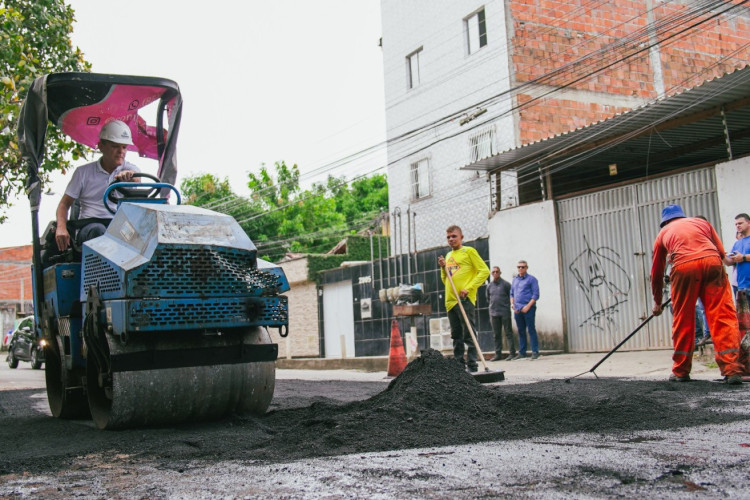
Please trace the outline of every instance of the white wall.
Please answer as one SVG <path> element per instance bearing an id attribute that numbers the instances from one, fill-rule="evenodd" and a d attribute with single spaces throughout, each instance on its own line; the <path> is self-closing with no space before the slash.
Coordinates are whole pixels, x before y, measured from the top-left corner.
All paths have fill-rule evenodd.
<path id="1" fill-rule="evenodd" d="M 437 120 L 473 106 L 508 89 L 509 60 L 507 46 L 505 5 L 502 0 L 479 1 L 475 0 L 381 0 L 388 153 L 389 211 L 401 208 L 403 241 L 407 238 L 406 210 L 410 207 L 416 214 L 416 237 L 418 250 L 444 245 L 444 229 L 451 224 L 460 224 L 468 240 L 487 235 L 488 216 L 490 209 L 490 189 L 486 176 L 459 169 L 469 163 L 469 137 L 490 125 L 496 128 L 495 152 L 515 147 L 516 139 L 513 117 L 505 114 L 510 107 L 510 98 L 506 96 L 496 102 L 484 104 L 488 111 L 479 118 L 461 126 L 459 116 L 436 125 Z M 464 18 L 481 8 L 485 8 L 488 44 L 470 56 L 467 52 Z M 417 201 L 411 200 L 410 164 L 426 157 L 430 160 L 431 196 Z M 407 56 L 420 47 L 420 85 L 407 89 Z M 426 127 L 427 131 L 401 140 L 401 134 Z"/>
<path id="2" fill-rule="evenodd" d="M 500 265 L 503 279 L 512 282 L 518 260 L 526 260 L 529 266 L 528 273 L 536 277 L 539 282 L 540 296 L 536 317 L 536 324 L 540 339 L 545 338 L 556 344 L 554 348 L 563 349 L 563 307 L 561 297 L 561 273 L 558 255 L 559 242 L 553 201 L 543 201 L 497 212 L 489 221 L 489 242 L 490 266 Z"/>
<path id="3" fill-rule="evenodd" d="M 720 218 L 720 228 L 716 228 L 728 253 L 735 240 L 735 234 L 734 217 L 740 213 L 750 213 L 750 156 L 716 165 L 715 172 Z"/>

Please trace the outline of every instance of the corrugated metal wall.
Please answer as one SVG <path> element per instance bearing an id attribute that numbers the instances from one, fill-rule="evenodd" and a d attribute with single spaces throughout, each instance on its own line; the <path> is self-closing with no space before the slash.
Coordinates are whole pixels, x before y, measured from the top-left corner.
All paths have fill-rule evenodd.
<path id="1" fill-rule="evenodd" d="M 557 202 L 558 220 L 561 237 L 568 347 L 571 352 L 600 352 L 610 350 L 650 314 L 652 305 L 649 277 L 653 242 L 658 232 L 661 209 L 669 203 L 680 203 L 688 216 L 703 215 L 718 228 L 718 208 L 713 167 L 590 194 Z M 671 347 L 671 315 L 667 313 L 653 320 L 624 346 L 623 350 L 639 350 Z"/>

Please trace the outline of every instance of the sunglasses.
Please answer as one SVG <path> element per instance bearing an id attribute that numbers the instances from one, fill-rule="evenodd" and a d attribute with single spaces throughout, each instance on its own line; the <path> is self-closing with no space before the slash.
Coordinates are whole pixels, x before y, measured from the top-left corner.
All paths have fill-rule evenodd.
<path id="1" fill-rule="evenodd" d="M 527 266 L 517 266 L 518 269 L 527 268 Z"/>

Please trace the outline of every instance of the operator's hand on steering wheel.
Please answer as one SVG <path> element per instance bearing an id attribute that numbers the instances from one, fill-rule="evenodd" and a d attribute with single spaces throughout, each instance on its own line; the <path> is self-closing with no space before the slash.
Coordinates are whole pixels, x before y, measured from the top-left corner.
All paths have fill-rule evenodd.
<path id="1" fill-rule="evenodd" d="M 138 176 L 134 179 L 135 172 L 131 170 L 124 170 L 114 176 L 114 181 L 125 182 L 140 182 L 140 177 Z"/>
<path id="2" fill-rule="evenodd" d="M 65 226 L 60 227 L 58 226 L 56 230 L 55 237 L 58 249 L 61 252 L 66 250 L 70 244 L 70 235 Z"/>

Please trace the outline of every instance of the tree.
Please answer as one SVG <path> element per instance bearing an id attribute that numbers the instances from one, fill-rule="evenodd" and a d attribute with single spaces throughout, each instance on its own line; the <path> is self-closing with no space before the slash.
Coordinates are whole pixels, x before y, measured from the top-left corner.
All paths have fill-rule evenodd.
<path id="1" fill-rule="evenodd" d="M 349 184 L 344 177 L 339 178 L 329 177 L 326 183 L 317 183 L 304 190 L 300 187 L 300 173 L 297 165 L 288 166 L 284 161 L 275 163 L 273 173 L 263 164 L 258 173 L 249 173 L 248 184 L 252 194 L 247 198 L 241 197 L 232 192 L 228 183 L 208 174 L 188 178 L 182 182 L 183 195 L 188 202 L 232 215 L 258 247 L 260 255 L 269 260 L 278 260 L 287 252 L 316 253 L 328 251 L 344 236 L 372 226 L 380 210 L 387 208 L 388 194 L 386 178 L 384 174 L 358 179 Z"/>
<path id="2" fill-rule="evenodd" d="M 22 191 L 26 178 L 25 169 L 22 165 L 16 135 L 17 124 L 21 106 L 30 86 L 35 78 L 51 72 L 74 71 L 90 71 L 90 64 L 85 61 L 80 50 L 72 46 L 70 37 L 75 12 L 62 0 L 0 0 L 0 102 L 0 212 L 9 205 L 10 197 Z M 50 128 L 46 141 L 47 150 L 45 163 L 41 166 L 40 177 L 44 183 L 48 180 L 50 171 L 69 169 L 71 162 L 87 155 L 90 149 L 72 141 L 56 129 Z M 0 214 L 0 223 L 7 217 Z"/>

